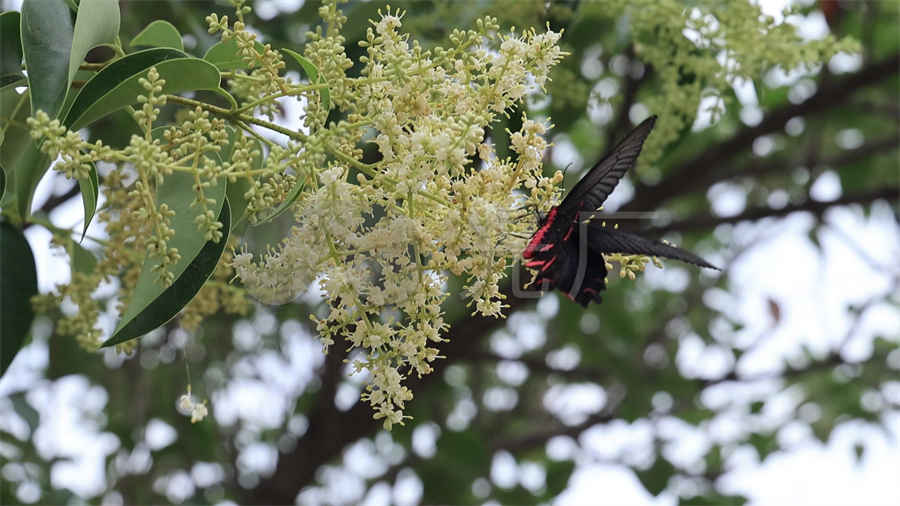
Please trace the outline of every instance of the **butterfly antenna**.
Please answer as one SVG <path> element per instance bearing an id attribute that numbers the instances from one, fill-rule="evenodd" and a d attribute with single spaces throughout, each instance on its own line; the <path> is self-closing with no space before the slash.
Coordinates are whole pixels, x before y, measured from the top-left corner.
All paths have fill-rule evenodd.
<path id="1" fill-rule="evenodd" d="M 567 176 L 567 172 L 569 168 L 573 165 L 573 162 L 570 162 L 564 167 L 563 172 L 563 184 L 565 181 L 565 177 Z"/>

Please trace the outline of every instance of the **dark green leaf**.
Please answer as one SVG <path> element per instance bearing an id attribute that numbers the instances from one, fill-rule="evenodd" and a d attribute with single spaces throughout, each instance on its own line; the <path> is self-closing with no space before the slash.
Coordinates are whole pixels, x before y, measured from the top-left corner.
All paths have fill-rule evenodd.
<path id="1" fill-rule="evenodd" d="M 220 77 L 217 69 L 211 64 L 203 60 L 191 57 L 180 51 L 169 48 L 154 48 L 131 54 L 116 61 L 107 66 L 86 83 L 75 99 L 63 123 L 73 130 L 77 130 L 112 112 L 137 102 L 137 97 L 147 93 L 137 80 L 145 76 L 151 67 L 155 66 L 161 78 L 166 81 L 162 92 L 166 94 L 174 94 L 185 91 L 200 90 L 220 91 L 219 86 Z"/>
<path id="2" fill-rule="evenodd" d="M 96 168 L 92 162 L 88 178 L 80 178 L 78 181 L 82 197 L 84 213 L 84 223 L 81 237 L 82 241 L 96 210 L 98 200 L 99 182 Z"/>
<path id="3" fill-rule="evenodd" d="M 684 498 L 680 499 L 679 504 L 681 506 L 741 506 L 747 503 L 747 498 L 737 495 L 722 495 L 715 493 L 702 496 L 697 496 L 690 498 Z"/>
<path id="4" fill-rule="evenodd" d="M 476 470 L 487 466 L 489 459 L 489 454 L 482 440 L 470 431 L 445 431 L 441 436 L 438 442 L 438 445 L 441 457 L 449 464 L 459 466 L 463 466 Z"/>
<path id="5" fill-rule="evenodd" d="M 163 20 L 157 20 L 152 22 L 147 26 L 131 40 L 130 45 L 132 47 L 142 46 L 165 47 L 173 48 L 182 51 L 184 50 L 182 36 L 176 27 L 167 21 Z"/>
<path id="6" fill-rule="evenodd" d="M 300 54 L 289 49 L 284 49 L 280 50 L 287 54 L 297 61 L 307 75 L 308 79 L 311 84 L 323 84 L 324 82 L 319 77 L 318 69 L 316 67 L 312 62 Z M 330 93 L 327 87 L 320 90 L 320 95 L 324 110 L 330 110 Z"/>
<path id="7" fill-rule="evenodd" d="M 32 251 L 22 231 L 7 222 L 0 222 L 0 277 L 0 317 L 0 377 L 4 374 L 15 356 L 26 340 L 34 315 L 30 298 L 38 293 L 36 268 Z"/>
<path id="8" fill-rule="evenodd" d="M 535 502 L 535 498 L 533 494 L 522 486 L 516 486 L 509 489 L 505 489 L 497 487 L 493 489 L 493 495 L 500 504 L 513 504 L 518 505 L 534 503 Z"/>
<path id="9" fill-rule="evenodd" d="M 63 0 L 26 0 L 22 6 L 21 37 L 24 57 L 28 71 L 29 87 L 31 91 L 33 111 L 43 110 L 51 117 L 56 117 L 65 99 L 69 84 L 68 78 L 70 50 L 72 46 L 73 28 L 68 8 Z"/>
<path id="10" fill-rule="evenodd" d="M 14 177 L 16 205 L 19 217 L 24 220 L 30 215 L 34 192 L 39 182 L 51 164 L 51 160 L 49 156 L 39 150 L 37 143 L 30 139 L 22 150 L 21 155 L 14 164 L 15 178 Z"/>
<path id="11" fill-rule="evenodd" d="M 51 161 L 48 155 L 41 152 L 25 126 L 25 121 L 29 115 L 28 94 L 19 95 L 11 88 L 0 91 L 0 118 L 9 118 L 13 120 L 7 128 L 0 149 L 0 163 L 6 175 L 6 184 L 9 190 L 4 195 L 2 204 L 6 213 L 20 220 L 26 219 L 30 212 L 34 190 L 48 168 Z"/>
<path id="12" fill-rule="evenodd" d="M 547 496 L 554 497 L 559 495 L 567 486 L 572 473 L 575 467 L 575 462 L 568 460 L 562 461 L 550 461 L 546 463 L 546 478 Z"/>
<path id="13" fill-rule="evenodd" d="M 27 424 L 32 431 L 37 428 L 40 420 L 40 416 L 38 411 L 28 403 L 24 393 L 16 393 L 9 397 L 14 410 Z"/>
<path id="14" fill-rule="evenodd" d="M 709 451 L 704 458 L 706 466 L 706 471 L 709 473 L 717 473 L 721 471 L 723 466 L 723 460 L 721 452 L 721 447 L 715 444 Z"/>
<path id="15" fill-rule="evenodd" d="M 102 44 L 115 43 L 118 36 L 120 21 L 119 5 L 117 0 L 93 0 L 88 2 L 82 2 L 79 6 L 74 29 L 68 71 L 67 87 L 72 81 L 85 57 L 92 48 Z"/>
<path id="16" fill-rule="evenodd" d="M 778 444 L 774 434 L 764 434 L 754 433 L 749 436 L 749 442 L 757 451 L 760 461 L 766 460 L 766 457 L 778 449 Z"/>
<path id="17" fill-rule="evenodd" d="M 21 77 L 22 47 L 20 36 L 20 21 L 21 17 L 18 11 L 9 11 L 0 14 L 0 76 L 6 77 L 9 76 L 18 78 Z"/>
<path id="18" fill-rule="evenodd" d="M 658 455 L 653 465 L 648 470 L 637 470 L 636 473 L 639 479 L 648 492 L 657 497 L 667 486 L 670 479 L 675 473 L 676 469 L 668 460 Z"/>
<path id="19" fill-rule="evenodd" d="M 230 208 L 225 203 L 226 182 L 221 178 L 217 185 L 203 189 L 206 197 L 215 199 L 219 211 L 219 220 L 223 225 L 223 238 L 217 243 L 204 241 L 202 234 L 198 233 L 194 219 L 201 213 L 200 207 L 190 205 L 194 197 L 192 174 L 177 172 L 168 176 L 157 192 L 157 204 L 165 203 L 175 212 L 172 225 L 176 235 L 168 242 L 170 247 L 177 248 L 181 256 L 180 260 L 169 268 L 175 278 L 175 282 L 166 288 L 158 282 L 154 267 L 160 264 L 158 258 L 146 258 L 135 288 L 112 336 L 102 346 L 114 345 L 140 336 L 164 324 L 177 314 L 195 295 L 213 272 L 225 246 L 231 225 Z"/>

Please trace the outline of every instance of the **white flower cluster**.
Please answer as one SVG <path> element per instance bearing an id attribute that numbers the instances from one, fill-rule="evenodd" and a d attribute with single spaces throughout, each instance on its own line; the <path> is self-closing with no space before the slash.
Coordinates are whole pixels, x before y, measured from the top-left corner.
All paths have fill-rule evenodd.
<path id="1" fill-rule="evenodd" d="M 354 156 L 338 156 L 326 170 L 319 169 L 313 188 L 303 194 L 296 207 L 297 225 L 279 247 L 254 260 L 248 252 L 235 256 L 234 269 L 250 292 L 264 302 L 286 302 L 317 278 L 330 303 L 330 313 L 316 322 L 326 347 L 340 337 L 368 352 L 353 364 L 356 370 L 370 370 L 373 379 L 363 395 L 387 428 L 403 421 L 403 406 L 413 395 L 402 383 L 407 374 L 429 374 L 446 326 L 440 306 L 447 296 L 447 278 L 450 273 L 461 277 L 478 314 L 501 316 L 503 304 L 498 284 L 521 251 L 534 221 L 520 219 L 525 204 L 547 209 L 556 195 L 561 176 L 543 177 L 541 170 L 545 125 L 526 118 L 520 131 L 511 133 L 511 147 L 516 159 L 496 159 L 487 132 L 499 115 L 547 82 L 549 68 L 563 56 L 557 45 L 560 33 L 530 31 L 501 35 L 494 19 L 479 20 L 478 30 L 453 32 L 451 48 L 425 50 L 400 32 L 402 13 L 389 11 L 368 31 L 362 76 L 352 79 L 334 72 L 347 67 L 334 50 L 342 40 L 334 30 L 312 36 L 314 50 L 306 54 L 327 76 L 333 103 L 347 113 L 347 120 L 311 133 L 306 145 L 324 145 Z M 374 141 L 383 157 L 377 164 L 362 164 L 359 144 Z M 331 24 L 340 24 L 343 18 L 332 15 Z M 350 169 L 358 171 L 354 182 Z"/>

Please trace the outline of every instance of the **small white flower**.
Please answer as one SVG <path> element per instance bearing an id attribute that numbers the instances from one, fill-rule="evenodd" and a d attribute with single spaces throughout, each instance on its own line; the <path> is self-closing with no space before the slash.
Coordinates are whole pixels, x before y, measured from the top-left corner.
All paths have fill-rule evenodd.
<path id="1" fill-rule="evenodd" d="M 208 414 L 208 410 L 206 406 L 206 401 L 194 404 L 191 410 L 191 423 L 196 423 L 203 420 Z"/>

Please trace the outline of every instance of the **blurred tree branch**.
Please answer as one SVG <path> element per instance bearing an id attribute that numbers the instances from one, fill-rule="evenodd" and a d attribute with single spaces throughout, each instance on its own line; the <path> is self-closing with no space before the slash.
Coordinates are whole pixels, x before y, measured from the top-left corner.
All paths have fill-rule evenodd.
<path id="1" fill-rule="evenodd" d="M 791 204 L 778 209 L 767 206 L 752 207 L 737 215 L 724 217 L 717 217 L 704 213 L 673 222 L 667 225 L 649 228 L 655 233 L 662 233 L 672 231 L 684 231 L 708 229 L 721 224 L 736 223 L 743 221 L 753 221 L 765 218 L 785 216 L 794 212 L 805 211 L 812 212 L 815 216 L 820 216 L 829 208 L 843 205 L 858 204 L 866 204 L 878 200 L 886 200 L 890 202 L 896 202 L 900 197 L 900 186 L 888 186 L 869 191 L 845 195 L 833 201 L 818 201 L 810 199 L 804 202 Z"/>
<path id="2" fill-rule="evenodd" d="M 664 179 L 657 185 L 636 184 L 634 199 L 622 207 L 620 211 L 637 211 L 657 208 L 663 203 L 681 194 L 707 186 L 721 179 L 720 170 L 735 156 L 746 151 L 758 137 L 780 130 L 788 120 L 794 117 L 814 114 L 840 106 L 858 90 L 884 81 L 895 76 L 900 70 L 900 53 L 895 53 L 882 60 L 869 64 L 857 72 L 840 79 L 835 79 L 822 86 L 817 93 L 802 103 L 787 105 L 772 111 L 756 126 L 744 128 L 727 140 L 717 143 L 698 155 L 667 171 Z"/>
<path id="3" fill-rule="evenodd" d="M 328 352 L 325 366 L 320 374 L 322 384 L 318 392 L 314 406 L 308 413 L 309 426 L 292 451 L 280 454 L 276 468 L 272 476 L 263 479 L 255 489 L 246 491 L 242 504 L 293 504 L 299 491 L 314 482 L 316 471 L 324 464 L 339 456 L 343 449 L 360 438 L 372 435 L 381 428 L 381 421 L 372 419 L 372 410 L 366 403 L 357 402 L 346 412 L 339 411 L 334 403 L 334 395 L 343 376 L 341 371 L 346 354 L 336 347 Z M 445 358 L 433 362 L 434 372 L 421 378 L 413 376 L 408 378 L 407 386 L 419 396 L 426 396 L 425 387 L 432 382 L 443 380 L 443 373 L 447 367 L 470 356 L 491 333 L 505 325 L 505 320 L 480 316 L 471 316 L 451 326 L 447 342 L 441 344 L 441 353 Z M 504 290 L 509 306 L 505 314 L 531 306 L 535 300 L 512 297 L 510 288 Z"/>
<path id="4" fill-rule="evenodd" d="M 72 182 L 72 186 L 65 192 L 59 195 L 53 194 L 43 203 L 37 212 L 39 213 L 48 214 L 64 203 L 73 198 L 80 195 L 80 186 L 76 183 Z M 27 222 L 23 224 L 23 230 L 27 229 L 34 224 L 31 222 Z"/>
<path id="5" fill-rule="evenodd" d="M 855 148 L 846 150 L 830 158 L 816 160 L 814 164 L 825 167 L 838 168 L 860 162 L 874 156 L 896 150 L 900 147 L 900 133 L 897 133 L 872 141 Z M 744 177 L 756 177 L 764 175 L 784 173 L 801 164 L 782 160 L 775 160 L 768 158 L 754 158 L 752 161 L 732 171 L 726 171 L 721 179 L 736 179 Z M 807 159 L 806 166 L 810 165 Z"/>

